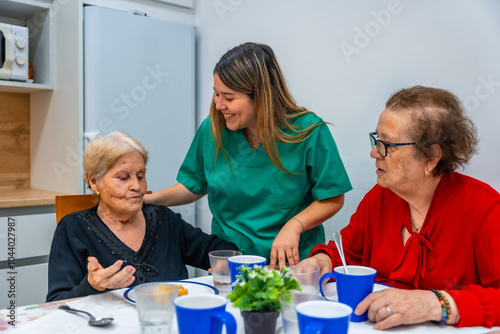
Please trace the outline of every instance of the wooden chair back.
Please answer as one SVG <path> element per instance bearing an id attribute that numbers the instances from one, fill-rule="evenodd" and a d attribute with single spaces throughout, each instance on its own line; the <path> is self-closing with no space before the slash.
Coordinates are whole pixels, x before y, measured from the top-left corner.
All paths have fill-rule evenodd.
<path id="1" fill-rule="evenodd" d="M 81 194 L 79 195 L 61 195 L 55 196 L 55 200 L 56 218 L 57 223 L 66 215 L 75 212 L 84 210 L 92 207 L 98 204 L 93 199 L 93 194 Z"/>
<path id="2" fill-rule="evenodd" d="M 56 218 L 57 223 L 67 214 L 87 209 L 97 205 L 93 198 L 93 194 L 81 194 L 79 195 L 61 195 L 55 196 L 55 200 Z M 147 191 L 147 194 L 151 194 L 151 191 Z"/>

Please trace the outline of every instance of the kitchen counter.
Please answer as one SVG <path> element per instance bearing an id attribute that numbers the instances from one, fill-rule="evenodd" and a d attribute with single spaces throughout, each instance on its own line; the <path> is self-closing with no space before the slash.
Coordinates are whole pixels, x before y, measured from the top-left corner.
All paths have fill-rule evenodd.
<path id="1" fill-rule="evenodd" d="M 0 208 L 25 207 L 34 206 L 51 205 L 55 205 L 55 195 L 62 195 L 62 193 L 51 192 L 42 190 L 34 189 L 2 189 L 0 192 Z"/>

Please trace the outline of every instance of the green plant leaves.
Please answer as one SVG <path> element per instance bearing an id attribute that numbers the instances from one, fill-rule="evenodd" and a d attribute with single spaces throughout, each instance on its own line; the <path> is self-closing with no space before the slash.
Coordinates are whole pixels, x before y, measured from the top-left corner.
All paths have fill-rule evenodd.
<path id="1" fill-rule="evenodd" d="M 263 312 L 280 311 L 279 298 L 283 294 L 287 293 L 291 290 L 301 290 L 300 286 L 293 274 L 292 270 L 287 267 L 282 268 L 280 272 L 261 267 L 256 265 L 252 267 L 244 265 L 239 268 L 241 275 L 236 275 L 237 279 L 233 291 L 226 297 L 232 302 L 234 306 L 238 307 L 243 311 L 252 311 Z"/>

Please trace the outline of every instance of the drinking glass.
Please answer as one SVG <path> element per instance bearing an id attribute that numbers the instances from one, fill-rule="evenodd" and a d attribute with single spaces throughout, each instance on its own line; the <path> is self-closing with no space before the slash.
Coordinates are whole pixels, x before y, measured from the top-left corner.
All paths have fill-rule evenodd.
<path id="1" fill-rule="evenodd" d="M 234 256 L 243 254 L 241 252 L 232 250 L 217 250 L 209 253 L 209 257 L 213 280 L 214 287 L 218 290 L 221 295 L 228 294 L 231 290 L 231 279 L 228 261 L 228 258 Z"/>
<path id="2" fill-rule="evenodd" d="M 297 265 L 290 267 L 294 273 L 295 276 L 301 287 L 301 291 L 313 294 L 319 294 L 320 267 L 313 264 L 302 263 Z"/>
<path id="3" fill-rule="evenodd" d="M 178 295 L 178 285 L 159 282 L 149 283 L 140 285 L 133 289 L 136 297 L 136 303 L 142 334 L 163 333 L 169 333 L 173 322 L 173 318 L 175 311 L 173 301 Z"/>
<path id="4" fill-rule="evenodd" d="M 297 315 L 295 308 L 298 304 L 306 301 L 317 300 L 324 300 L 324 298 L 318 294 L 314 293 L 310 293 L 298 291 L 293 290 L 289 293 L 283 295 L 279 297 L 279 301 L 282 315 L 283 323 L 284 330 L 285 334 L 299 334 L 299 331 Z"/>

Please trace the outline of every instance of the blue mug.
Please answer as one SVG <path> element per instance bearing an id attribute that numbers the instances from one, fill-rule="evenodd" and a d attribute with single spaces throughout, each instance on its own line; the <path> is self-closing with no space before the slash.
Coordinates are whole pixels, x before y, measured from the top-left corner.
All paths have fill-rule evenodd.
<path id="1" fill-rule="evenodd" d="M 327 273 L 322 276 L 320 280 L 320 291 L 322 296 L 329 300 L 327 296 L 325 296 L 323 289 L 323 283 L 325 279 L 334 278 L 336 281 L 337 293 L 339 302 L 349 305 L 354 310 L 360 302 L 373 291 L 374 284 L 377 271 L 375 269 L 363 266 L 350 266 L 352 265 L 348 266 L 347 265 L 348 273 L 347 275 L 343 266 L 336 267 L 332 273 Z M 366 321 L 368 318 L 366 312 L 361 315 L 352 314 L 351 321 L 356 322 Z"/>
<path id="2" fill-rule="evenodd" d="M 237 255 L 228 258 L 228 261 L 230 273 L 231 283 L 234 283 L 236 280 L 236 275 L 240 275 L 241 273 L 238 268 L 243 265 L 253 266 L 256 265 L 263 267 L 266 265 L 266 258 L 261 256 L 249 255 Z"/>
<path id="3" fill-rule="evenodd" d="M 353 310 L 350 306 L 341 303 L 328 301 L 307 301 L 299 304 L 295 307 L 297 314 L 299 329 L 301 334 L 347 334 L 350 320 Z"/>
<path id="4" fill-rule="evenodd" d="M 178 326 L 180 334 L 199 334 L 201 328 L 205 334 L 222 334 L 222 325 L 226 325 L 226 334 L 236 334 L 237 325 L 234 317 L 226 310 L 227 298 L 216 295 L 190 295 L 177 297 L 174 301 L 177 317 Z"/>

